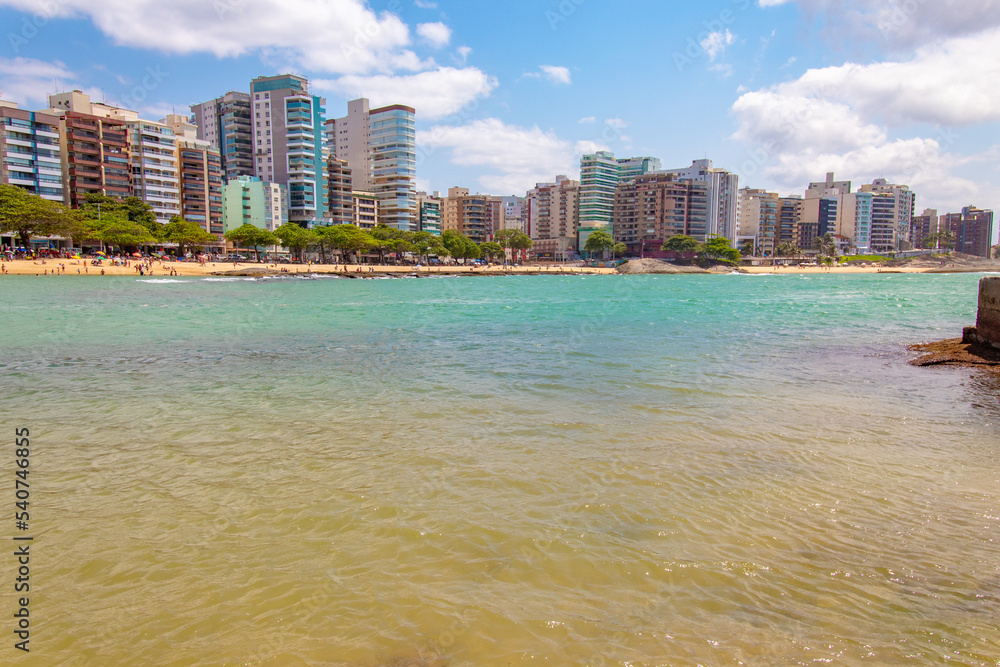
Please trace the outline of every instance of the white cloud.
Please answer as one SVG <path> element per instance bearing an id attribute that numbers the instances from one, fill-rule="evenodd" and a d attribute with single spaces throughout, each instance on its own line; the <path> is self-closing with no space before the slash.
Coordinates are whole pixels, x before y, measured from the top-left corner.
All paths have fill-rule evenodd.
<path id="1" fill-rule="evenodd" d="M 542 65 L 539 72 L 525 73 L 524 77 L 535 78 L 545 78 L 553 83 L 566 85 L 571 84 L 571 71 L 566 67 L 560 66 Z"/>
<path id="2" fill-rule="evenodd" d="M 587 124 L 596 122 L 597 118 L 594 116 L 588 116 L 581 118 L 578 122 L 581 124 Z"/>
<path id="3" fill-rule="evenodd" d="M 436 9 L 438 5 L 434 2 L 430 2 L 426 0 L 414 0 L 414 4 L 419 8 L 426 9 Z"/>
<path id="4" fill-rule="evenodd" d="M 733 74 L 733 67 L 729 64 L 721 64 L 716 64 L 709 67 L 709 71 L 717 72 L 721 78 L 730 78 Z"/>
<path id="5" fill-rule="evenodd" d="M 604 124 L 609 127 L 617 129 L 624 129 L 629 127 L 630 123 L 620 118 L 609 118 L 604 120 Z"/>
<path id="6" fill-rule="evenodd" d="M 289 62 L 311 71 L 341 73 L 391 72 L 397 69 L 414 69 L 421 62 L 408 48 L 411 42 L 409 27 L 397 16 L 388 12 L 375 13 L 364 0 L 174 0 L 167 2 L 156 0 L 62 0 L 51 4 L 58 17 L 87 17 L 118 45 L 160 51 L 173 54 L 210 53 L 220 57 L 233 57 L 257 52 L 272 60 Z M 38 12 L 38 0 L 0 0 L 0 4 L 30 13 Z"/>
<path id="7" fill-rule="evenodd" d="M 892 47 L 910 48 L 937 38 L 974 34 L 988 28 L 1000 26 L 1000 3 L 995 0 L 910 0 L 895 2 L 873 2 L 869 0 L 760 0 L 760 6 L 766 8 L 795 2 L 830 38 L 838 42 L 845 41 L 866 45 L 881 41 Z"/>
<path id="8" fill-rule="evenodd" d="M 16 102 L 24 108 L 48 108 L 48 95 L 57 91 L 54 86 L 60 91 L 73 86 L 78 76 L 59 61 L 49 62 L 30 58 L 18 57 L 11 59 L 0 57 L 0 94 L 4 99 Z"/>
<path id="9" fill-rule="evenodd" d="M 526 128 L 506 124 L 494 117 L 456 126 L 440 125 L 417 133 L 417 143 L 419 147 L 432 149 L 447 148 L 451 150 L 451 162 L 464 167 L 483 167 L 492 172 L 480 177 L 479 182 L 487 191 L 495 193 L 523 193 L 539 182 L 550 182 L 558 174 L 572 175 L 578 167 L 573 145 L 551 132 L 542 131 L 538 126 Z"/>
<path id="10" fill-rule="evenodd" d="M 767 93 L 781 99 L 814 99 L 817 105 L 838 104 L 849 107 L 865 118 L 880 119 L 891 126 L 925 123 L 948 125 L 966 125 L 1000 121 L 1000 88 L 983 83 L 1000 80 L 1000 27 L 972 36 L 956 38 L 922 47 L 910 60 L 859 65 L 849 63 L 842 66 L 809 70 L 797 80 L 773 87 Z"/>
<path id="11" fill-rule="evenodd" d="M 442 48 L 450 42 L 452 32 L 448 26 L 440 22 L 434 23 L 426 23 L 418 24 L 416 31 L 418 35 L 435 48 Z"/>
<path id="12" fill-rule="evenodd" d="M 734 35 L 727 29 L 723 32 L 711 32 L 700 42 L 700 46 L 708 56 L 710 61 L 714 61 L 718 56 L 723 54 L 727 46 L 733 44 L 735 40 Z"/>
<path id="13" fill-rule="evenodd" d="M 907 184 L 918 192 L 918 205 L 952 209 L 976 201 L 989 203 L 988 181 L 978 184 L 957 174 L 969 164 L 988 160 L 988 154 L 964 155 L 953 152 L 955 132 L 944 128 L 928 136 L 927 124 L 943 127 L 973 126 L 1000 121 L 1000 92 L 981 82 L 996 80 L 1000 73 L 1000 50 L 993 45 L 1000 36 L 1000 31 L 994 28 L 979 35 L 955 38 L 921 47 L 910 60 L 808 70 L 799 79 L 761 90 L 744 92 L 731 108 L 739 124 L 734 138 L 755 146 L 749 153 L 752 173 L 758 163 L 765 178 L 794 192 L 832 170 L 860 183 L 880 177 Z"/>
<path id="14" fill-rule="evenodd" d="M 473 49 L 467 46 L 459 46 L 456 51 L 461 60 L 462 65 L 467 62 L 468 56 L 472 53 Z"/>
<path id="15" fill-rule="evenodd" d="M 459 69 L 448 67 L 440 67 L 435 70 L 402 76 L 383 75 L 363 76 L 347 75 L 337 79 L 315 80 L 313 84 L 315 88 L 347 97 L 365 96 L 370 99 L 373 107 L 391 104 L 404 104 L 415 108 L 418 117 L 426 119 L 438 119 L 458 111 L 489 95 L 497 85 L 496 79 L 473 67 Z"/>

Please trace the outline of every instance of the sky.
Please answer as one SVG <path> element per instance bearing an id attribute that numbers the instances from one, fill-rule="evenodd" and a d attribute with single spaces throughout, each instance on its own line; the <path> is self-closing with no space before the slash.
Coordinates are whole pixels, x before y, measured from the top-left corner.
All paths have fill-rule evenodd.
<path id="1" fill-rule="evenodd" d="M 561 173 L 578 179 L 580 154 L 609 149 L 618 157 L 654 156 L 667 168 L 683 167 L 702 157 L 740 175 L 740 184 L 795 195 L 831 171 L 858 187 L 879 177 L 910 186 L 917 193 L 917 208 L 953 212 L 969 205 L 996 209 L 1000 201 L 1000 0 L 658 0 L 508 0 L 504 3 L 435 0 L 0 0 L 0 97 L 34 110 L 46 108 L 50 92 L 78 89 L 156 119 L 234 90 L 247 91 L 253 77 L 291 72 L 309 77 L 311 92 L 325 98 L 328 118 L 346 115 L 347 101 L 365 95 L 374 106 L 402 103 L 417 109 L 418 189 L 446 191 L 451 185 L 497 195 L 518 194 Z"/>

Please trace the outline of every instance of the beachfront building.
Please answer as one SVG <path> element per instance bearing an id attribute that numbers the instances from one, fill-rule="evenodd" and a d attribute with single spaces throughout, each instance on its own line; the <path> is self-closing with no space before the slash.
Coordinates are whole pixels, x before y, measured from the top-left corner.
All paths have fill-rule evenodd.
<path id="1" fill-rule="evenodd" d="M 525 197 L 509 196 L 503 197 L 503 221 L 501 229 L 516 229 L 528 234 L 527 217 L 527 201 Z"/>
<path id="2" fill-rule="evenodd" d="M 776 241 L 778 225 L 779 195 L 762 189 L 752 189 L 748 187 L 740 190 L 739 197 L 739 220 L 737 232 L 737 248 L 741 249 L 749 242 L 758 256 L 771 256 L 776 245 Z"/>
<path id="3" fill-rule="evenodd" d="M 581 157 L 580 170 L 578 252 L 582 252 L 583 247 L 592 232 L 603 229 L 611 233 L 614 211 L 615 190 L 618 186 L 620 167 L 613 153 L 605 151 L 599 151 L 592 154 L 586 154 Z"/>
<path id="4" fill-rule="evenodd" d="M 128 153 L 127 132 L 124 121 L 94 114 L 89 96 L 79 91 L 49 96 L 50 113 L 59 116 L 63 187 L 67 203 L 75 209 L 86 201 L 88 195 L 97 194 L 121 198 L 128 197 L 131 192 L 131 172 Z"/>
<path id="5" fill-rule="evenodd" d="M 180 194 L 181 218 L 197 223 L 206 231 L 220 238 L 224 232 L 222 190 L 223 183 L 221 154 L 208 141 L 197 138 L 197 127 L 184 116 L 170 113 L 164 121 L 176 137 L 176 154 Z"/>
<path id="6" fill-rule="evenodd" d="M 581 156 L 580 198 L 579 213 L 578 248 L 581 252 L 592 232 L 602 228 L 611 234 L 614 221 L 614 211 L 615 191 L 619 183 L 632 180 L 637 177 L 661 169 L 660 159 L 649 157 L 615 158 L 613 153 L 605 151 L 598 152 Z"/>
<path id="7" fill-rule="evenodd" d="M 352 172 L 345 161 L 331 155 L 327 162 L 327 168 L 328 197 L 331 225 L 351 224 L 353 219 Z"/>
<path id="8" fill-rule="evenodd" d="M 921 215 L 914 215 L 911 222 L 911 230 L 910 237 L 915 247 L 922 248 L 926 247 L 924 241 L 929 237 L 936 234 L 940 231 L 940 217 L 936 209 L 925 209 Z"/>
<path id="9" fill-rule="evenodd" d="M 289 220 L 304 227 L 330 224 L 326 171 L 327 153 L 323 133 L 325 110 L 323 98 L 309 94 L 307 78 L 291 75 L 256 77 L 251 83 L 254 166 L 254 174 L 264 182 L 283 184 L 287 186 Z"/>
<path id="10" fill-rule="evenodd" d="M 653 173 L 671 176 L 676 180 L 687 180 L 706 185 L 706 230 L 699 236 L 695 237 L 704 242 L 708 236 L 717 235 L 725 237 L 735 244 L 738 226 L 739 188 L 739 179 L 737 174 L 733 174 L 724 169 L 714 167 L 712 160 L 694 160 L 690 167 L 677 169 L 661 170 Z"/>
<path id="11" fill-rule="evenodd" d="M 570 261 L 578 258 L 579 193 L 580 187 L 579 181 L 569 179 L 564 175 L 558 175 L 553 183 L 539 183 L 527 193 L 527 216 L 530 235 L 534 244 L 530 253 L 538 259 L 557 261 Z"/>
<path id="12" fill-rule="evenodd" d="M 682 234 L 704 241 L 709 227 L 709 183 L 686 178 L 678 179 L 674 174 L 666 172 L 654 172 L 619 185 L 616 191 L 614 238 L 615 242 L 627 244 L 629 254 L 642 256 L 659 253 L 662 243 L 672 236 Z"/>
<path id="13" fill-rule="evenodd" d="M 379 218 L 379 198 L 375 193 L 356 191 L 352 191 L 352 224 L 363 229 L 372 229 L 377 226 Z"/>
<path id="14" fill-rule="evenodd" d="M 230 91 L 224 95 L 200 104 L 191 105 L 193 121 L 197 128 L 197 139 L 208 141 L 215 150 L 219 151 L 225 180 L 247 175 L 254 175 L 254 152 L 251 96 L 246 92 Z"/>
<path id="15" fill-rule="evenodd" d="M 455 231 L 468 237 L 477 243 L 488 241 L 492 234 L 491 209 L 490 196 L 481 194 L 471 194 L 467 188 L 453 187 L 448 189 L 448 196 L 443 200 L 442 231 L 449 230 Z"/>
<path id="16" fill-rule="evenodd" d="M 14 185 L 45 199 L 60 202 L 65 202 L 65 191 L 62 173 L 62 154 L 60 132 L 60 117 L 46 112 L 35 112 L 19 109 L 16 104 L 0 100 L 0 179 L 0 183 Z"/>
<path id="17" fill-rule="evenodd" d="M 989 259 L 993 234 L 993 211 L 980 209 L 974 206 L 963 207 L 962 213 L 946 214 L 940 218 L 941 231 L 950 230 L 954 236 L 954 249 L 959 252 Z"/>
<path id="18" fill-rule="evenodd" d="M 432 195 L 425 192 L 418 192 L 417 196 L 419 211 L 419 231 L 431 233 L 436 236 L 440 236 L 442 231 L 442 206 L 443 202 L 439 192 L 434 192 Z"/>
<path id="19" fill-rule="evenodd" d="M 247 223 L 266 230 L 271 231 L 290 221 L 287 190 L 283 184 L 267 182 L 253 176 L 239 176 L 227 182 L 223 189 L 223 228 L 226 233 Z"/>
<path id="20" fill-rule="evenodd" d="M 873 194 L 871 242 L 872 251 L 884 253 L 912 249 L 914 245 L 911 239 L 911 230 L 912 220 L 915 210 L 915 195 L 908 186 L 891 184 L 881 178 L 862 186 L 861 192 Z"/>
<path id="21" fill-rule="evenodd" d="M 140 119 L 126 120 L 128 136 L 130 163 L 132 172 L 132 194 L 150 205 L 157 221 L 165 225 L 173 217 L 181 214 L 179 174 L 177 159 L 177 140 L 170 128 L 164 123 Z M 124 111 L 120 115 L 127 117 L 129 113 Z"/>
<path id="22" fill-rule="evenodd" d="M 404 105 L 393 105 L 370 110 L 369 99 L 361 98 L 349 102 L 347 116 L 325 121 L 326 140 L 331 154 L 346 162 L 352 172 L 354 189 L 375 193 L 379 199 L 379 221 L 384 225 L 405 231 L 418 231 L 419 217 L 416 193 L 415 109 Z"/>

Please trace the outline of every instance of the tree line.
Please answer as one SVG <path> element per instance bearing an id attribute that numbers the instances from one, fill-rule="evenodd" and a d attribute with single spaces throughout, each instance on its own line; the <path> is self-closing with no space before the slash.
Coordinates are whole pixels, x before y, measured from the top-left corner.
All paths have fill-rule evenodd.
<path id="1" fill-rule="evenodd" d="M 69 238 L 77 245 L 90 241 L 125 250 L 165 243 L 177 243 L 180 255 L 190 248 L 202 248 L 219 244 L 219 239 L 194 222 L 175 216 L 166 225 L 157 222 L 151 206 L 136 197 L 116 198 L 100 194 L 90 194 L 78 209 L 31 194 L 18 186 L 0 184 L 0 233 L 15 234 L 23 247 L 30 248 L 31 238 L 39 236 L 59 236 Z M 253 249 L 259 261 L 261 247 L 281 245 L 301 259 L 306 251 L 316 252 L 324 263 L 330 255 L 338 255 L 342 262 L 350 255 L 377 253 L 383 263 L 387 253 L 412 254 L 424 259 L 433 255 L 464 259 L 503 260 L 510 249 L 513 257 L 524 257 L 533 244 L 525 233 L 516 229 L 504 229 L 496 233 L 493 241 L 478 244 L 458 232 L 447 230 L 439 236 L 426 232 L 403 231 L 380 225 L 368 231 L 351 225 L 337 225 L 307 229 L 293 223 L 286 223 L 272 232 L 247 223 L 223 235 L 238 248 Z"/>

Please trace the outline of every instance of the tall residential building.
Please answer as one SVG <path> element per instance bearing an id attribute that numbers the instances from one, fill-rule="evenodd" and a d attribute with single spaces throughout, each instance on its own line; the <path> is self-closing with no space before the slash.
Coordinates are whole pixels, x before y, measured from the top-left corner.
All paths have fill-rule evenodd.
<path id="1" fill-rule="evenodd" d="M 993 234 L 993 211 L 980 209 L 974 206 L 964 207 L 960 214 L 947 214 L 941 217 L 941 227 L 951 231 L 955 238 L 955 250 L 966 254 L 989 258 L 990 254 Z"/>
<path id="2" fill-rule="evenodd" d="M 778 228 L 775 240 L 776 246 L 786 242 L 801 248 L 798 242 L 803 211 L 803 200 L 799 195 L 779 198 L 778 223 Z"/>
<path id="3" fill-rule="evenodd" d="M 915 247 L 923 248 L 925 239 L 939 232 L 939 224 L 940 218 L 937 209 L 925 209 L 921 215 L 914 215 L 911 222 L 911 230 L 910 237 Z"/>
<path id="4" fill-rule="evenodd" d="M 442 231 L 447 230 L 455 231 L 468 237 L 477 243 L 488 241 L 492 233 L 490 196 L 479 194 L 471 195 L 467 188 L 454 187 L 449 189 L 448 196 L 444 202 L 444 211 L 446 218 L 442 222 Z"/>
<path id="5" fill-rule="evenodd" d="M 871 252 L 874 206 L 874 194 L 867 192 L 859 192 L 842 196 L 842 213 L 841 235 L 851 239 L 851 243 L 857 254 L 867 254 Z"/>
<path id="6" fill-rule="evenodd" d="M 681 179 L 669 172 L 654 172 L 620 184 L 616 190 L 614 240 L 618 243 L 626 243 L 630 254 L 642 255 L 648 252 L 657 252 L 664 241 L 677 234 L 687 235 L 703 241 L 706 237 L 708 226 L 710 183 L 689 178 Z"/>
<path id="7" fill-rule="evenodd" d="M 0 183 L 15 185 L 45 199 L 60 202 L 65 202 L 65 192 L 62 174 L 62 151 L 60 145 L 60 118 L 56 115 L 44 112 L 35 112 L 19 109 L 16 104 L 0 101 L 0 179 Z"/>
<path id="8" fill-rule="evenodd" d="M 527 215 L 527 203 L 525 197 L 509 196 L 503 198 L 503 221 L 501 229 L 517 229 L 527 234 L 526 213 Z"/>
<path id="9" fill-rule="evenodd" d="M 697 238 L 702 242 L 710 235 L 721 235 L 735 243 L 738 224 L 738 209 L 739 193 L 738 174 L 732 174 L 724 169 L 714 168 L 712 160 L 695 160 L 689 168 L 665 170 L 654 173 L 670 174 L 677 180 L 688 180 L 706 185 L 707 201 L 707 224 L 705 232 Z"/>
<path id="10" fill-rule="evenodd" d="M 442 231 L 452 230 L 453 231 L 459 231 L 459 198 L 470 195 L 469 188 L 453 187 L 449 188 L 447 197 L 443 199 L 442 206 Z"/>
<path id="11" fill-rule="evenodd" d="M 872 249 L 878 252 L 890 252 L 910 249 L 914 246 L 910 237 L 912 220 L 915 210 L 915 194 L 905 185 L 890 184 L 884 179 L 875 179 L 872 184 L 862 186 L 861 192 L 874 194 L 872 229 Z"/>
<path id="12" fill-rule="evenodd" d="M 368 98 L 361 98 L 349 102 L 347 116 L 325 121 L 326 137 L 331 154 L 346 161 L 352 172 L 354 189 L 375 193 L 379 199 L 379 222 L 387 226 L 406 231 L 416 231 L 419 226 L 416 187 L 415 109 L 398 104 L 370 110 Z"/>
<path id="13" fill-rule="evenodd" d="M 251 224 L 259 228 L 272 231 L 289 221 L 287 190 L 283 184 L 266 182 L 252 176 L 239 176 L 228 181 L 223 189 L 223 225 L 226 233 L 245 224 Z"/>
<path id="14" fill-rule="evenodd" d="M 327 163 L 328 197 L 330 213 L 330 220 L 333 225 L 351 224 L 353 219 L 352 172 L 346 161 L 330 156 Z"/>
<path id="15" fill-rule="evenodd" d="M 176 136 L 176 152 L 180 190 L 181 217 L 188 221 L 198 223 L 205 231 L 220 236 L 224 233 L 223 216 L 223 183 L 222 162 L 220 154 L 208 141 L 197 138 L 198 130 L 186 117 L 174 113 L 166 116 L 165 123 Z"/>
<path id="16" fill-rule="evenodd" d="M 225 179 L 229 180 L 242 175 L 254 175 L 254 151 L 251 96 L 246 92 L 230 91 L 221 97 L 191 106 L 194 122 L 197 127 L 197 138 L 209 142 L 220 154 Z"/>
<path id="17" fill-rule="evenodd" d="M 131 174 L 128 155 L 127 132 L 124 121 L 93 114 L 89 96 L 79 91 L 49 96 L 50 112 L 59 116 L 62 154 L 62 177 L 67 204 L 77 209 L 91 193 L 123 198 L 131 195 Z"/>
<path id="18" fill-rule="evenodd" d="M 578 181 L 572 180 L 563 175 L 558 175 L 554 183 L 540 183 L 527 193 L 528 217 L 528 225 L 533 243 L 532 253 L 536 258 L 563 261 L 576 259 L 578 255 L 579 198 L 580 185 Z"/>
<path id="19" fill-rule="evenodd" d="M 613 221 L 615 192 L 619 182 L 620 167 L 612 152 L 600 151 L 593 154 L 586 154 L 581 157 L 581 168 L 579 198 L 579 224 L 581 236 L 589 236 L 590 232 L 600 229 L 611 230 Z M 585 243 L 586 239 L 581 237 L 580 243 Z"/>
<path id="20" fill-rule="evenodd" d="M 621 158 L 617 160 L 619 167 L 618 182 L 623 182 L 631 180 L 639 176 L 662 170 L 662 166 L 660 158 L 646 157 Z"/>
<path id="21" fill-rule="evenodd" d="M 591 232 L 600 229 L 611 231 L 613 224 L 615 190 L 620 182 L 631 180 L 641 175 L 659 170 L 661 166 L 660 159 L 649 157 L 638 157 L 615 159 L 614 154 L 606 151 L 600 151 L 593 154 L 583 155 L 581 159 L 580 200 L 580 217 L 578 237 L 579 249 L 582 250 Z"/>
<path id="22" fill-rule="evenodd" d="M 752 189 L 748 187 L 740 190 L 739 221 L 737 236 L 737 247 L 741 248 L 743 244 L 748 241 L 753 243 L 757 254 L 763 256 L 771 256 L 779 242 L 779 194 L 760 189 Z"/>
<path id="23" fill-rule="evenodd" d="M 132 171 L 132 193 L 151 206 L 157 221 L 165 225 L 173 216 L 181 214 L 180 188 L 177 155 L 177 141 L 171 129 L 164 123 L 137 119 L 126 121 L 129 143 L 130 164 Z"/>
<path id="24" fill-rule="evenodd" d="M 251 83 L 254 160 L 255 175 L 267 182 L 287 184 L 289 221 L 304 226 L 330 224 L 326 170 L 327 154 L 323 133 L 325 110 L 325 99 L 309 94 L 307 79 L 292 74 L 255 78 Z"/>
<path id="25" fill-rule="evenodd" d="M 373 193 L 359 191 L 355 190 L 352 194 L 352 203 L 353 213 L 352 224 L 363 229 L 374 229 L 378 223 L 379 209 L 379 201 L 377 196 Z"/>
<path id="26" fill-rule="evenodd" d="M 419 231 L 431 233 L 436 236 L 440 236 L 442 231 L 441 225 L 442 221 L 442 205 L 443 201 L 438 192 L 429 195 L 425 192 L 418 192 L 417 195 L 420 214 L 419 217 Z"/>

